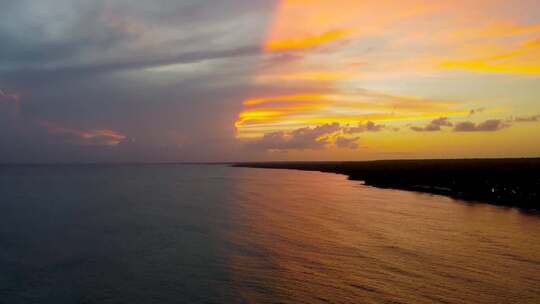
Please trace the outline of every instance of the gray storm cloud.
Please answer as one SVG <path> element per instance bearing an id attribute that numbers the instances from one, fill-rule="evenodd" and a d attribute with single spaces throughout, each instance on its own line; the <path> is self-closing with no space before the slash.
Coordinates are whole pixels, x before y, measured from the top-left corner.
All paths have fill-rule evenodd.
<path id="1" fill-rule="evenodd" d="M 26 0 L 3 0 L 0 14 L 0 123 L 0 162 L 55 161 L 132 161 L 205 160 L 234 156 L 234 123 L 241 101 L 246 93 L 268 20 L 273 5 L 272 1 L 252 0 L 213 1 L 207 0 L 110 1 Z M 21 110 L 15 117 L 13 105 L 9 105 L 16 95 Z M 54 126 L 53 131 L 40 123 L 44 121 Z M 120 136 L 134 140 L 124 141 Z"/>

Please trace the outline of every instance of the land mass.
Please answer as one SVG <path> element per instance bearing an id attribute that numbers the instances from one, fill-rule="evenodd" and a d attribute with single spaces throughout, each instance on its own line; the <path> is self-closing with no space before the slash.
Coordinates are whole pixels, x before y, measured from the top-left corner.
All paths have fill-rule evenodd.
<path id="1" fill-rule="evenodd" d="M 483 202 L 500 205 L 515 207 L 527 210 L 540 210 L 540 158 L 527 158 L 523 159 L 474 159 L 452 160 L 401 160 L 350 162 L 277 162 L 255 163 L 240 163 L 233 165 L 237 167 L 285 169 L 308 170 L 342 174 L 346 175 L 352 180 L 359 180 L 370 186 L 406 190 L 443 195 L 465 200 Z"/>

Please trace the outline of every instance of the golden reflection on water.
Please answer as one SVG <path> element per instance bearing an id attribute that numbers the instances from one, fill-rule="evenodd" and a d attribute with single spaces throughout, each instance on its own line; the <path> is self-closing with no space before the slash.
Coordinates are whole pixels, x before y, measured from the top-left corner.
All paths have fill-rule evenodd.
<path id="1" fill-rule="evenodd" d="M 444 197 L 367 187 L 338 175 L 320 173 L 282 170 L 240 169 L 235 181 L 235 204 L 230 206 L 232 219 L 237 225 L 226 236 L 236 249 L 230 251 L 229 264 L 234 285 L 247 303 L 506 303 L 540 303 L 540 217 L 521 213 L 514 210 L 479 204 L 469 204 Z"/>

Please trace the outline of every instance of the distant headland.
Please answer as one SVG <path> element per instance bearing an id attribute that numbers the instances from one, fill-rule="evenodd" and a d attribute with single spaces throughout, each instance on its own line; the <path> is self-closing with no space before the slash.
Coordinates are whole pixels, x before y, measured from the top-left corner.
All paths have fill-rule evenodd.
<path id="1" fill-rule="evenodd" d="M 524 158 L 522 159 L 472 159 L 438 160 L 396 160 L 353 162 L 278 162 L 256 163 L 240 163 L 233 165 L 237 167 L 285 169 L 308 170 L 342 174 L 347 175 L 352 180 L 364 181 L 366 185 L 383 188 L 389 188 L 444 195 L 459 199 L 489 203 L 498 205 L 515 207 L 527 210 L 540 210 L 540 158 Z"/>

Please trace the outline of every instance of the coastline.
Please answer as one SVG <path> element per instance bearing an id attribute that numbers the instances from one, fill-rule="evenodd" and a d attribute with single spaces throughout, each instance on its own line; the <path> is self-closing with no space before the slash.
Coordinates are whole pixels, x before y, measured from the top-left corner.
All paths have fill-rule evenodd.
<path id="1" fill-rule="evenodd" d="M 528 211 L 535 211 L 540 210 L 540 158 L 526 158 L 522 159 L 467 159 L 445 160 L 399 160 L 344 162 L 266 162 L 236 163 L 234 167 L 273 169 L 290 169 L 308 171 L 316 171 L 346 175 L 350 180 L 363 181 L 366 185 L 381 188 L 402 190 L 441 195 L 472 202 L 479 202 L 522 209 Z"/>

